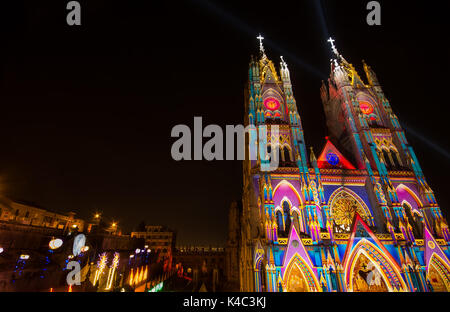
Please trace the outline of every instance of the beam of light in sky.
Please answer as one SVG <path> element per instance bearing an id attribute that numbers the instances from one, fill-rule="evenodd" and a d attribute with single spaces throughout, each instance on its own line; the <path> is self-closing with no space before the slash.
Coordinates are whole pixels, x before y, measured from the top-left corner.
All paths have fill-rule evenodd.
<path id="1" fill-rule="evenodd" d="M 321 27 L 322 33 L 324 38 L 328 38 L 327 39 L 331 37 L 328 30 L 327 24 L 325 18 L 323 9 L 322 2 L 321 0 L 312 0 L 313 5 L 317 14 L 317 16 L 319 23 Z"/>
<path id="2" fill-rule="evenodd" d="M 433 149 L 437 152 L 444 156 L 448 159 L 450 159 L 450 153 L 439 145 L 437 144 L 433 141 L 428 138 L 427 138 L 412 128 L 408 126 L 403 122 L 401 122 L 402 127 L 406 130 L 406 134 L 410 134 L 414 136 Z"/>
<path id="3" fill-rule="evenodd" d="M 212 1 L 202 0 L 191 0 L 194 2 L 202 6 L 221 17 L 224 20 L 228 21 L 230 25 L 239 30 L 244 32 L 254 38 L 260 33 L 264 35 L 264 32 L 261 30 L 257 30 L 252 27 L 240 19 L 236 17 L 230 13 L 214 4 Z M 319 70 L 310 64 L 304 61 L 295 55 L 283 49 L 280 45 L 275 42 L 271 40 L 266 38 L 264 41 L 264 45 L 269 47 L 273 50 L 282 55 L 287 59 L 287 62 L 291 62 L 296 64 L 302 67 L 322 80 L 326 80 L 328 76 L 324 74 Z"/>

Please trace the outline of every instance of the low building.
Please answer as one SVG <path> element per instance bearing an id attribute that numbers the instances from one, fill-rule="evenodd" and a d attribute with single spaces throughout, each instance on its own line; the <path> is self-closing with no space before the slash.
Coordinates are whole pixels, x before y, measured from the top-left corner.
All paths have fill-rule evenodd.
<path id="1" fill-rule="evenodd" d="M 221 247 L 212 247 L 200 246 L 194 247 L 176 247 L 174 255 L 174 263 L 182 266 L 184 272 L 188 278 L 192 278 L 192 291 L 220 291 L 226 289 L 225 264 L 225 249 Z"/>
<path id="2" fill-rule="evenodd" d="M 143 238 L 146 244 L 150 250 L 155 251 L 160 253 L 160 259 L 172 258 L 174 247 L 175 249 L 176 237 L 176 232 L 168 227 L 159 225 L 145 225 L 145 231 L 135 232 L 131 232 L 131 237 L 136 238 Z"/>
<path id="3" fill-rule="evenodd" d="M 75 218 L 75 212 L 69 212 L 65 214 L 53 212 L 47 209 L 44 209 L 36 205 L 20 201 L 14 201 L 5 197 L 0 197 L 0 221 L 40 227 L 52 228 L 65 231 L 72 228 L 76 228 L 80 231 L 83 231 L 85 226 L 85 221 L 81 219 Z"/>

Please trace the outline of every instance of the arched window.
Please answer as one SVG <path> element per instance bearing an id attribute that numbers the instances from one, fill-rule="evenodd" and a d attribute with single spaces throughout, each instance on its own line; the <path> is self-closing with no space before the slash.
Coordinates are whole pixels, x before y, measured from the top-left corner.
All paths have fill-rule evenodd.
<path id="1" fill-rule="evenodd" d="M 399 155 L 399 154 L 396 150 L 392 149 L 391 148 L 390 154 L 391 152 L 392 159 L 396 168 L 401 168 L 401 161 Z"/>
<path id="2" fill-rule="evenodd" d="M 283 148 L 279 146 L 278 145 L 277 152 L 277 158 L 276 158 L 278 162 L 281 162 L 282 160 L 282 155 L 281 157 L 283 150 Z"/>
<path id="3" fill-rule="evenodd" d="M 284 228 L 283 217 L 281 211 L 277 211 L 276 216 L 278 231 L 278 236 L 281 236 L 282 232 L 283 234 Z"/>
<path id="4" fill-rule="evenodd" d="M 298 212 L 294 210 L 292 216 L 293 214 L 293 223 L 295 228 L 298 233 L 300 233 L 299 217 Z"/>
<path id="5" fill-rule="evenodd" d="M 285 236 L 287 236 L 290 230 L 291 223 L 290 206 L 288 202 L 286 201 L 284 201 L 282 205 L 284 217 L 284 222 L 285 226 L 284 231 Z"/>
<path id="6" fill-rule="evenodd" d="M 261 261 L 260 267 L 261 265 L 260 271 L 261 289 L 262 292 L 266 292 L 267 290 L 267 282 L 266 269 L 265 265 L 263 261 Z"/>
<path id="7" fill-rule="evenodd" d="M 415 238 L 423 237 L 422 236 L 422 223 L 419 216 L 418 216 L 415 212 L 413 216 L 412 210 L 409 204 L 405 203 L 403 203 L 403 207 L 409 222 L 411 225 L 413 229 L 413 233 Z"/>
<path id="8" fill-rule="evenodd" d="M 291 154 L 289 148 L 285 147 L 284 146 L 283 151 L 284 161 L 287 162 L 288 162 L 292 161 L 291 156 Z"/>
<path id="9" fill-rule="evenodd" d="M 392 169 L 392 165 L 389 153 L 386 149 L 382 149 L 383 156 L 387 169 Z"/>
<path id="10" fill-rule="evenodd" d="M 349 232 L 356 212 L 369 224 L 371 216 L 369 211 L 367 207 L 363 207 L 362 205 L 355 197 L 345 190 L 341 190 L 336 195 L 332 195 L 333 199 L 330 199 L 331 218 L 333 219 L 335 226 L 335 232 L 342 233 Z"/>

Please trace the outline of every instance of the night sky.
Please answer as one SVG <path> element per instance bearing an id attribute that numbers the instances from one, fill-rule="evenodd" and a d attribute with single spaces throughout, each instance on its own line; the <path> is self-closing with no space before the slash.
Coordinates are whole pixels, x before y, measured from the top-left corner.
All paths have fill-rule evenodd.
<path id="1" fill-rule="evenodd" d="M 0 166 L 1 192 L 11 198 L 29 201 L 48 209 L 61 212 L 75 211 L 79 217 L 88 218 L 97 210 L 130 232 L 142 219 L 148 224 L 165 224 L 178 230 L 178 244 L 225 244 L 227 228 L 227 211 L 231 202 L 241 197 L 242 177 L 240 161 L 174 161 L 171 157 L 171 128 L 178 124 L 193 126 L 193 116 L 203 116 L 203 124 L 243 124 L 244 92 L 250 55 L 258 52 L 257 36 L 260 31 L 265 38 L 266 53 L 278 65 L 281 53 L 290 67 L 294 93 L 305 130 L 306 144 L 319 153 L 327 133 L 319 90 L 322 80 L 328 78 L 331 53 L 326 38 L 333 35 L 339 52 L 362 72 L 362 58 L 374 69 L 394 110 L 405 127 L 408 140 L 413 144 L 423 170 L 445 214 L 450 201 L 449 184 L 448 96 L 449 70 L 448 20 L 441 1 L 380 1 L 382 9 L 382 26 L 367 26 L 367 1 L 201 1 L 145 1 L 91 0 L 81 1 L 83 25 L 70 27 L 66 23 L 66 1 L 16 1 L 0 4 L 1 41 L 0 50 Z"/>

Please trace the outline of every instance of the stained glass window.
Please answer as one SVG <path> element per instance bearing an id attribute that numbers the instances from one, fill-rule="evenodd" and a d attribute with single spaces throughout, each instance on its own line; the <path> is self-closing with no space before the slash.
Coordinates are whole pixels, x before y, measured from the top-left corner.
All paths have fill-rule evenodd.
<path id="1" fill-rule="evenodd" d="M 276 99 L 272 97 L 271 97 L 264 99 L 264 106 L 269 110 L 274 111 L 280 108 L 280 102 Z"/>
<path id="2" fill-rule="evenodd" d="M 350 231 L 350 228 L 354 218 L 356 210 L 360 216 L 367 222 L 369 217 L 366 213 L 364 209 L 358 201 L 352 196 L 348 192 L 343 191 L 337 195 L 333 201 L 331 209 L 331 215 L 333 219 L 336 226 L 335 230 L 338 232 L 346 232 Z"/>

